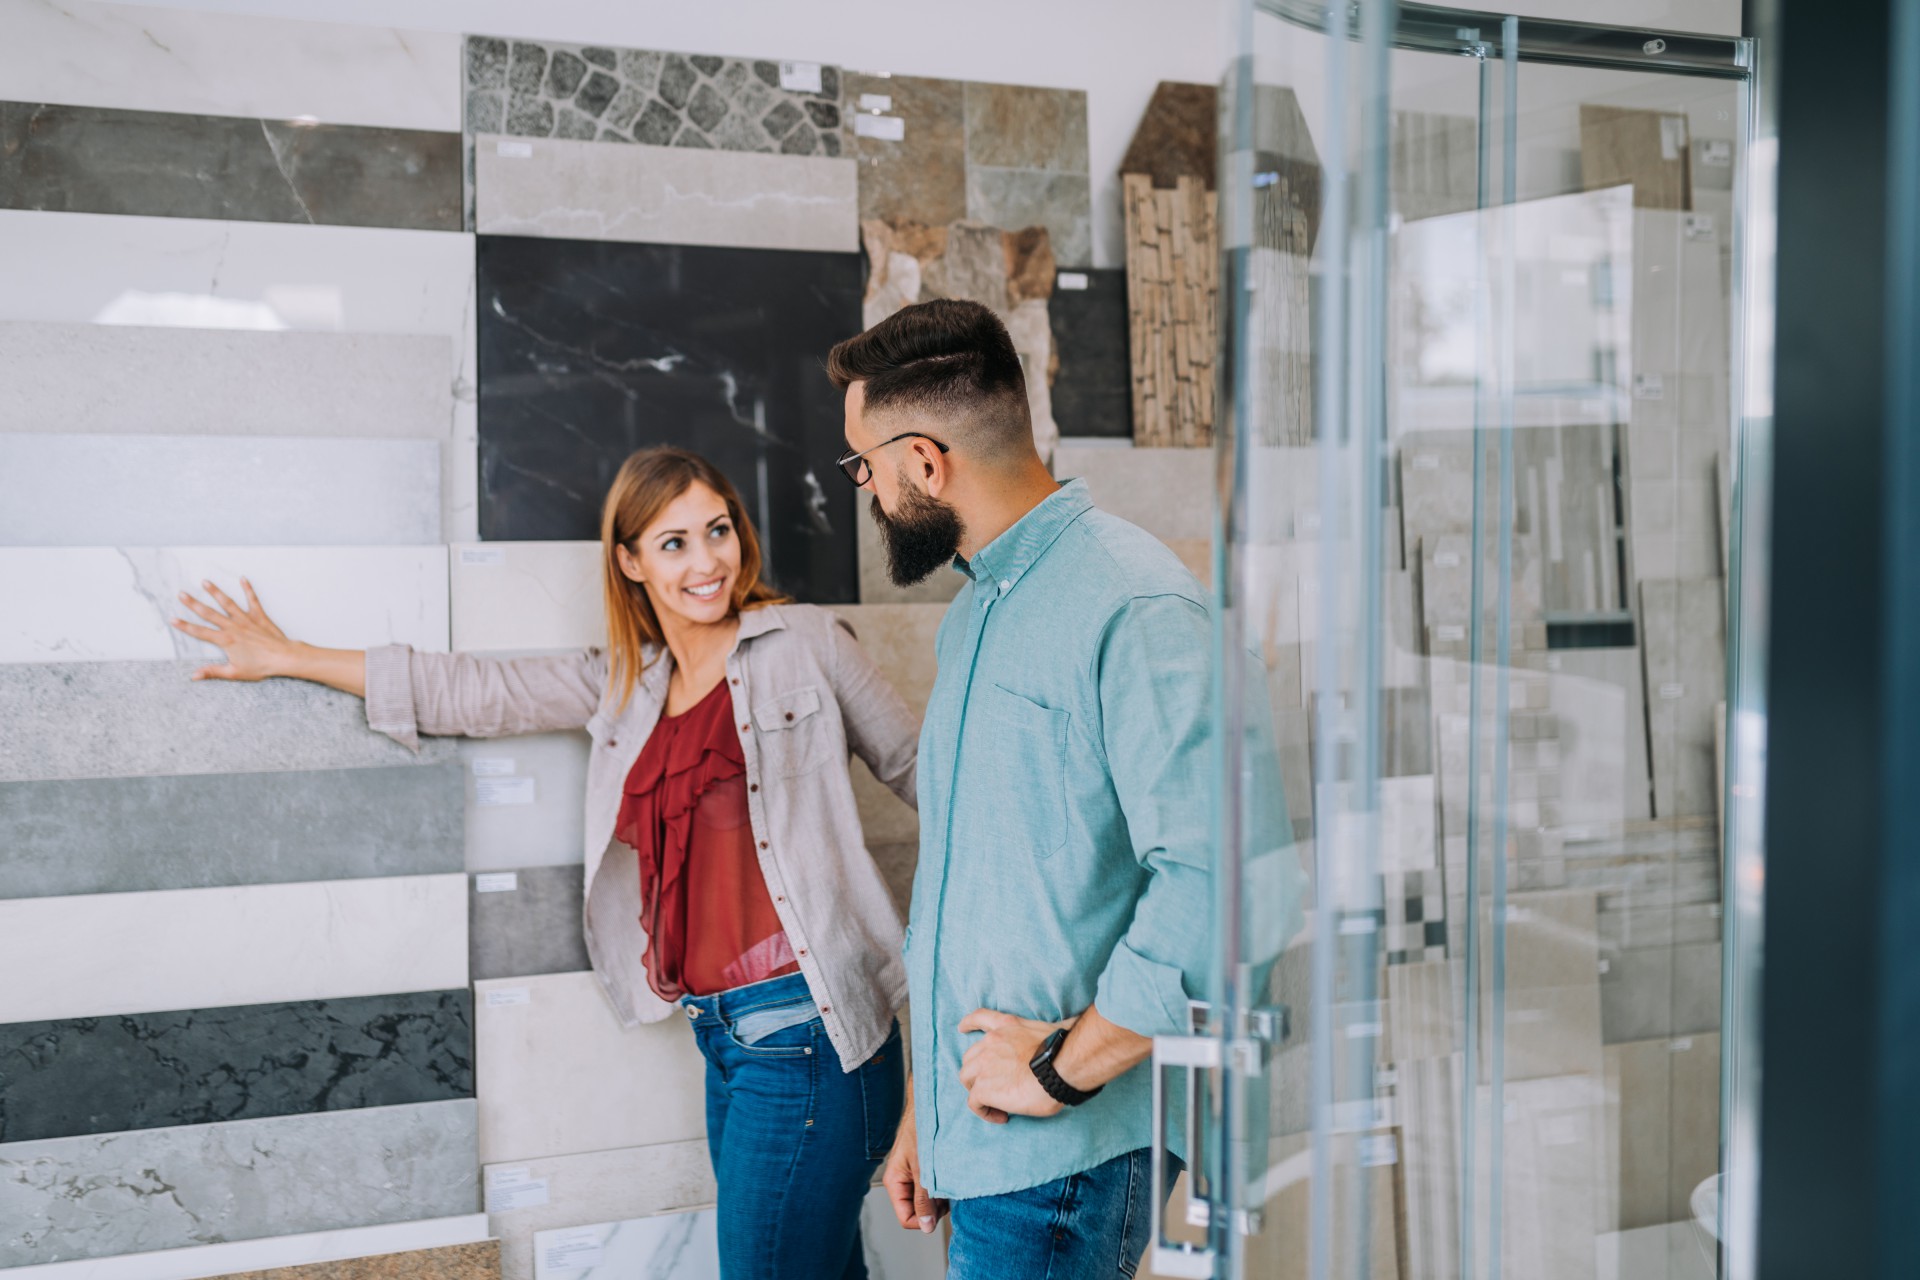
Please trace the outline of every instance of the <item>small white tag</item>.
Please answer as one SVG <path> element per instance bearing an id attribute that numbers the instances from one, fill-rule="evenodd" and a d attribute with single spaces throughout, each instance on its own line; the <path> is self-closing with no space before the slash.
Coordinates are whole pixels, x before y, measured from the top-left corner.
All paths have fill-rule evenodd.
<path id="1" fill-rule="evenodd" d="M 475 877 L 475 890 L 479 893 L 517 892 L 517 872 L 478 873 Z"/>
<path id="2" fill-rule="evenodd" d="M 1603 959 L 1598 961 L 1598 973 L 1604 975 L 1610 972 L 1610 960 Z"/>
<path id="3" fill-rule="evenodd" d="M 822 64 L 810 62 L 784 61 L 780 63 L 780 84 L 782 89 L 793 92 L 817 93 L 822 91 Z"/>
<path id="4" fill-rule="evenodd" d="M 478 566 L 504 565 L 506 561 L 506 551 L 502 548 L 461 548 L 460 560 L 463 565 Z"/>
<path id="5" fill-rule="evenodd" d="M 1715 167 L 1730 167 L 1733 159 L 1733 143 L 1725 140 L 1704 140 L 1701 146 L 1700 157 L 1703 164 Z"/>
<path id="6" fill-rule="evenodd" d="M 531 1168 L 524 1166 L 490 1167 L 487 1171 L 487 1190 L 493 1190 L 523 1184 L 532 1181 Z"/>
<path id="7" fill-rule="evenodd" d="M 1715 220 L 1712 214 L 1693 213 L 1685 215 L 1684 232 L 1686 239 L 1697 241 L 1712 241 L 1715 236 Z"/>
<path id="8" fill-rule="evenodd" d="M 1317 532 L 1321 526 L 1321 518 L 1317 511 L 1302 512 L 1300 519 L 1300 525 L 1303 532 L 1310 533 Z"/>
<path id="9" fill-rule="evenodd" d="M 502 1007 L 518 1005 L 526 1005 L 531 1003 L 530 989 L 525 987 L 496 988 L 487 992 L 485 1003 L 487 1007 Z"/>
<path id="10" fill-rule="evenodd" d="M 1363 1167 L 1375 1167 L 1390 1166 L 1397 1163 L 1397 1145 L 1394 1134 L 1383 1134 L 1361 1138 L 1359 1145 L 1360 1162 Z"/>
<path id="11" fill-rule="evenodd" d="M 1693 1040 L 1689 1037 L 1684 1037 L 1673 1040 L 1670 1045 L 1671 1052 L 1682 1052 L 1691 1050 L 1693 1046 Z"/>
<path id="12" fill-rule="evenodd" d="M 471 760 L 471 771 L 475 777 L 504 777 L 513 776 L 516 772 L 516 762 L 513 758 L 495 757 L 477 757 Z"/>
<path id="13" fill-rule="evenodd" d="M 1346 1038 L 1351 1039 L 1376 1038 L 1381 1035 L 1382 1027 L 1378 1022 L 1349 1024 L 1345 1030 Z"/>
<path id="14" fill-rule="evenodd" d="M 859 95 L 857 106 L 859 111 L 865 112 L 882 113 L 891 111 L 892 105 L 891 95 L 883 94 L 864 93 Z"/>
<path id="15" fill-rule="evenodd" d="M 530 806 L 536 802 L 535 778 L 529 777 L 483 777 L 476 779 L 476 799 L 478 807 Z"/>
<path id="16" fill-rule="evenodd" d="M 489 1213 L 500 1213 L 547 1205 L 549 1201 L 549 1183 L 545 1180 L 529 1180 L 488 1188 L 485 1197 L 485 1210 Z"/>
<path id="17" fill-rule="evenodd" d="M 1713 903 L 1708 906 L 1708 914 L 1710 918 L 1717 919 L 1721 918 L 1723 913 L 1723 908 L 1721 903 Z"/>
<path id="18" fill-rule="evenodd" d="M 539 1261 L 542 1273 L 558 1270 L 582 1270 L 601 1265 L 605 1253 L 598 1226 L 548 1234 L 541 1244 Z"/>
<path id="19" fill-rule="evenodd" d="M 497 145 L 497 155 L 504 158 L 531 158 L 533 154 L 533 147 L 531 142 L 501 139 Z"/>
<path id="20" fill-rule="evenodd" d="M 1427 471 L 1432 470 L 1439 470 L 1441 466 L 1441 460 L 1438 455 L 1427 453 L 1414 455 L 1412 465 L 1415 470 Z"/>
<path id="21" fill-rule="evenodd" d="M 1056 274 L 1056 287 L 1061 290 L 1076 291 L 1082 291 L 1089 288 L 1089 276 L 1083 272 L 1062 271 Z"/>
<path id="22" fill-rule="evenodd" d="M 1342 935 L 1361 935 L 1375 932 L 1377 927 L 1376 922 L 1372 916 L 1357 916 L 1343 919 L 1340 923 L 1338 932 Z"/>
<path id="23" fill-rule="evenodd" d="M 856 136 L 898 142 L 904 139 L 904 119 L 900 117 L 865 114 L 857 114 L 854 119 Z"/>
<path id="24" fill-rule="evenodd" d="M 1633 381 L 1633 394 L 1636 399 L 1657 401 L 1664 399 L 1664 383 L 1662 374 L 1635 374 Z"/>
<path id="25" fill-rule="evenodd" d="M 1457 642 L 1465 639 L 1465 627 L 1458 625 L 1442 625 L 1435 628 L 1437 639 L 1443 642 Z"/>
<path id="26" fill-rule="evenodd" d="M 1457 567 L 1461 562 L 1461 556 L 1456 552 L 1440 552 L 1435 555 L 1434 562 L 1438 567 L 1446 568 Z"/>
<path id="27" fill-rule="evenodd" d="M 1376 1070 L 1376 1087 L 1381 1088 L 1393 1087 L 1397 1085 L 1399 1080 L 1397 1069 L 1391 1066 L 1382 1066 Z"/>
<path id="28" fill-rule="evenodd" d="M 1682 698 L 1685 693 L 1684 685 L 1677 683 L 1666 683 L 1659 686 L 1658 693 L 1659 697 L 1666 700 L 1676 700 Z"/>

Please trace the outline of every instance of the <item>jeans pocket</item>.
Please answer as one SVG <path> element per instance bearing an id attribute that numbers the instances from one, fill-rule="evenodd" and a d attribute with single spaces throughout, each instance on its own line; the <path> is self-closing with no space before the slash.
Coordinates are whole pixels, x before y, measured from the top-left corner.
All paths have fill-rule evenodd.
<path id="1" fill-rule="evenodd" d="M 887 1040 L 857 1071 L 862 1096 L 866 1158 L 871 1161 L 883 1160 L 890 1152 L 897 1134 L 904 1106 L 904 1069 L 900 1031 L 896 1020 Z"/>
<path id="2" fill-rule="evenodd" d="M 1162 1208 L 1152 1202 L 1152 1161 L 1157 1153 L 1150 1149 L 1133 1153 L 1127 1160 L 1128 1187 L 1123 1210 L 1120 1256 L 1118 1262 L 1120 1274 L 1132 1280 L 1150 1244 L 1153 1225 Z"/>
<path id="3" fill-rule="evenodd" d="M 730 1047 L 735 1051 L 750 1057 L 768 1058 L 803 1057 L 815 1052 L 817 1036 L 824 1028 L 816 1013 L 807 1020 L 773 1030 L 747 1028 L 753 1039 L 744 1039 L 739 1031 L 742 1020 L 726 1024 L 725 1034 Z"/>

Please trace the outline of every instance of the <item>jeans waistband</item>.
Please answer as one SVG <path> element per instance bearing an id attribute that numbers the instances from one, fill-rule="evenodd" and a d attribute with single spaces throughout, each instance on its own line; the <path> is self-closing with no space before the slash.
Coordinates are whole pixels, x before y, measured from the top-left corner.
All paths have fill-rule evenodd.
<path id="1" fill-rule="evenodd" d="M 750 1012 L 811 1001 L 811 993 L 803 973 L 794 973 L 705 996 L 683 995 L 678 1002 L 695 1022 L 707 1019 L 731 1022 Z"/>

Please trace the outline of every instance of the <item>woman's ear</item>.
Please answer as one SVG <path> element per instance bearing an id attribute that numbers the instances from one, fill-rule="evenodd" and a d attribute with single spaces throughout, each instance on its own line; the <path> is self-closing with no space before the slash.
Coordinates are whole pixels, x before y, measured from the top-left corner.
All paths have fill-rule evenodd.
<path id="1" fill-rule="evenodd" d="M 617 563 L 623 575 L 634 583 L 644 585 L 644 580 L 638 559 L 623 544 L 616 544 L 614 550 Z"/>

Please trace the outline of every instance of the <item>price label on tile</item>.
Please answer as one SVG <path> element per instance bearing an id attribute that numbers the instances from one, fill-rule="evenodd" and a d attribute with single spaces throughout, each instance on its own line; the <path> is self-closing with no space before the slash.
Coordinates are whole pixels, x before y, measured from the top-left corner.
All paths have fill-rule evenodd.
<path id="1" fill-rule="evenodd" d="M 1382 1024 L 1376 1022 L 1350 1023 L 1345 1030 L 1346 1037 L 1351 1040 L 1377 1038 L 1382 1034 Z"/>
<path id="2" fill-rule="evenodd" d="M 1434 560 L 1436 566 L 1444 568 L 1458 567 L 1461 562 L 1461 556 L 1455 552 L 1440 552 L 1435 555 Z"/>
<path id="3" fill-rule="evenodd" d="M 515 759 L 499 757 L 476 757 L 471 762 L 471 771 L 475 777 L 511 777 L 517 772 Z"/>
<path id="4" fill-rule="evenodd" d="M 530 989 L 525 987 L 494 988 L 487 992 L 485 1003 L 487 1007 L 504 1007 L 518 1005 L 527 1005 L 531 1003 Z"/>
<path id="5" fill-rule="evenodd" d="M 1715 238 L 1715 221 L 1712 214 L 1686 214 L 1684 226 L 1687 240 L 1710 241 Z"/>
<path id="6" fill-rule="evenodd" d="M 1363 1167 L 1376 1167 L 1391 1166 L 1397 1163 L 1398 1156 L 1395 1136 L 1391 1134 L 1381 1134 L 1362 1138 L 1359 1145 L 1361 1163 Z"/>
<path id="7" fill-rule="evenodd" d="M 476 803 L 480 808 L 522 806 L 532 806 L 536 801 L 536 790 L 535 779 L 531 777 L 481 777 L 476 779 Z"/>
<path id="8" fill-rule="evenodd" d="M 1416 454 L 1413 458 L 1413 469 L 1420 471 L 1430 471 L 1439 470 L 1441 466 L 1441 458 L 1437 455 L 1428 453 Z"/>
<path id="9" fill-rule="evenodd" d="M 1706 140 L 1701 143 L 1700 158 L 1704 165 L 1715 167 L 1730 167 L 1733 159 L 1733 143 L 1725 140 Z"/>
<path id="10" fill-rule="evenodd" d="M 501 139 L 497 145 L 497 155 L 503 158 L 531 158 L 533 154 L 533 145 L 529 142 L 524 141 Z"/>
<path id="11" fill-rule="evenodd" d="M 1659 686 L 1658 693 L 1659 697 L 1666 700 L 1677 700 L 1683 697 L 1685 693 L 1684 685 L 1677 683 L 1666 683 Z"/>
<path id="12" fill-rule="evenodd" d="M 1436 638 L 1443 642 L 1457 642 L 1465 639 L 1465 627 L 1457 625 L 1443 625 L 1436 628 Z"/>
<path id="13" fill-rule="evenodd" d="M 1061 290 L 1072 291 L 1083 291 L 1089 289 L 1089 276 L 1083 272 L 1063 271 L 1056 274 L 1056 287 Z"/>
<path id="14" fill-rule="evenodd" d="M 488 1190 L 518 1185 L 532 1181 L 531 1168 L 524 1166 L 501 1166 L 488 1168 L 486 1172 Z"/>
<path id="15" fill-rule="evenodd" d="M 1659 374 L 1636 374 L 1633 380 L 1633 394 L 1636 399 L 1654 401 L 1658 401 L 1664 399 L 1664 387 L 1663 376 Z"/>
<path id="16" fill-rule="evenodd" d="M 1693 1046 L 1693 1040 L 1689 1037 L 1683 1037 L 1672 1041 L 1670 1045 L 1671 1052 L 1683 1052 L 1691 1050 Z"/>
<path id="17" fill-rule="evenodd" d="M 864 93 L 859 95 L 857 105 L 860 112 L 881 113 L 890 112 L 892 108 L 892 100 L 891 95 L 886 94 Z"/>
<path id="18" fill-rule="evenodd" d="M 792 92 L 811 93 L 822 93 L 822 67 L 820 63 L 808 62 L 782 61 L 780 65 L 780 84 L 782 89 Z"/>
<path id="19" fill-rule="evenodd" d="M 604 1258 L 604 1244 L 598 1226 L 544 1234 L 540 1246 L 540 1268 L 542 1274 L 557 1271 L 577 1271 L 601 1265 Z"/>
<path id="20" fill-rule="evenodd" d="M 485 1197 L 485 1208 L 487 1213 L 501 1213 L 547 1205 L 549 1201 L 549 1181 L 524 1178 L 519 1181 L 495 1185 L 490 1178 Z M 528 1171 L 519 1170 L 523 1175 Z"/>
<path id="21" fill-rule="evenodd" d="M 857 114 L 854 119 L 856 136 L 896 142 L 904 140 L 904 119 L 896 116 L 864 114 Z"/>
<path id="22" fill-rule="evenodd" d="M 461 565 L 474 566 L 492 566 L 503 565 L 507 562 L 504 548 L 492 547 L 461 548 L 460 559 Z"/>
<path id="23" fill-rule="evenodd" d="M 480 893 L 517 892 L 517 872 L 478 873 L 475 877 L 475 890 Z"/>

